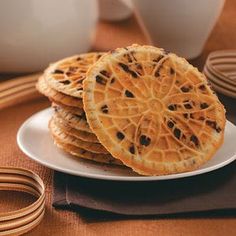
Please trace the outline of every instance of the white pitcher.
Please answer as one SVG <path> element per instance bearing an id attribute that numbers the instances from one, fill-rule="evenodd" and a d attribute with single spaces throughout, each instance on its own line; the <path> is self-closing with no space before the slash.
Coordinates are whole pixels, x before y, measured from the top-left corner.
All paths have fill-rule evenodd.
<path id="1" fill-rule="evenodd" d="M 197 57 L 202 52 L 204 45 L 216 22 L 220 14 L 224 4 L 225 0 L 133 0 L 133 2 L 138 11 L 139 19 L 144 29 L 155 46 L 163 47 L 164 48 L 188 59 Z"/>

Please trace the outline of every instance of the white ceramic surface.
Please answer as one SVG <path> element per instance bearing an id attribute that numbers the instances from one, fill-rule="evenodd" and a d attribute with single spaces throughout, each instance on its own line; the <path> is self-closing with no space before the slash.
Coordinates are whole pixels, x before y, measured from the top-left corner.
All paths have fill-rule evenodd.
<path id="1" fill-rule="evenodd" d="M 216 22 L 220 14 L 224 4 L 224 0 L 195 0 L 197 1 L 189 0 L 133 0 L 134 4 L 138 11 L 140 20 L 142 22 L 154 45 L 164 48 L 188 59 L 196 57 L 200 54 L 208 37 Z"/>
<path id="2" fill-rule="evenodd" d="M 98 0 L 99 12 L 99 17 L 101 20 L 110 21 L 120 21 L 128 18 L 132 15 L 133 9 L 132 1 L 130 0 Z"/>
<path id="3" fill-rule="evenodd" d="M 68 56 L 78 53 L 86 52 L 90 49 L 92 36 L 98 16 L 96 0 L 68 0 L 64 1 L 52 0 L 0 0 L 0 30 L 1 34 L 0 41 L 0 72 L 32 72 L 44 69 L 49 63 L 62 58 Z"/>
<path id="4" fill-rule="evenodd" d="M 147 181 L 171 179 L 186 177 L 204 173 L 223 167 L 236 159 L 236 147 L 235 143 L 236 135 L 236 126 L 227 121 L 225 133 L 225 141 L 223 145 L 212 159 L 199 169 L 191 172 L 162 176 L 147 177 L 138 175 L 129 169 L 124 167 L 113 166 L 95 163 L 91 161 L 83 160 L 77 158 L 67 154 L 59 149 L 54 145 L 49 133 L 48 126 L 48 122 L 53 112 L 51 108 L 48 108 L 30 117 L 20 128 L 17 135 L 17 141 L 19 146 L 24 153 L 32 159 L 52 169 L 67 173 L 74 175 L 92 178 L 109 180 L 130 181 Z"/>

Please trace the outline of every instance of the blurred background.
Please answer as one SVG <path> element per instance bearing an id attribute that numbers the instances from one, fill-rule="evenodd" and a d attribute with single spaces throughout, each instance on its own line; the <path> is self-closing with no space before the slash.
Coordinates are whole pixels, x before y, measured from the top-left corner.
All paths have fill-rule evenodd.
<path id="1" fill-rule="evenodd" d="M 119 47 L 127 46 L 134 43 L 141 44 L 151 44 L 184 57 L 201 71 L 203 70 L 213 87 L 219 94 L 220 98 L 226 105 L 233 106 L 236 96 L 236 0 L 200 0 L 196 1 L 190 0 L 66 0 L 0 0 L 0 82 L 15 77 L 38 72 L 40 73 L 51 63 L 68 56 L 91 51 L 107 51 Z M 220 49 L 220 55 L 210 58 L 210 53 Z"/>
<path id="2" fill-rule="evenodd" d="M 209 52 L 218 49 L 235 48 L 236 36 L 235 30 L 236 26 L 236 2 L 232 0 L 200 0 L 196 1 L 182 0 L 69 0 L 65 1 L 49 0 L 0 0 L 0 28 L 1 32 L 0 43 L 0 73 L 24 73 L 42 71 L 49 63 L 67 56 L 89 51 L 106 51 L 118 47 L 126 46 L 134 43 L 154 45 L 176 53 L 190 60 L 201 69 Z"/>

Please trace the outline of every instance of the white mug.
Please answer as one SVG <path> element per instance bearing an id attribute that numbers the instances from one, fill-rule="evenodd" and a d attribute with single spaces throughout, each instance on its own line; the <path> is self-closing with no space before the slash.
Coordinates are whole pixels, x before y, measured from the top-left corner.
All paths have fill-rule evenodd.
<path id="1" fill-rule="evenodd" d="M 139 20 L 152 43 L 156 46 L 164 48 L 188 59 L 194 58 L 200 55 L 203 49 L 204 45 L 220 14 L 224 4 L 224 0 L 148 0 L 132 0 L 137 10 Z"/>
<path id="2" fill-rule="evenodd" d="M 49 63 L 67 56 L 88 51 L 91 46 L 91 38 L 98 16 L 96 0 L 68 0 L 64 1 L 52 0 L 0 0 L 0 30 L 1 34 L 0 39 L 0 72 L 32 72 L 44 69 Z"/>

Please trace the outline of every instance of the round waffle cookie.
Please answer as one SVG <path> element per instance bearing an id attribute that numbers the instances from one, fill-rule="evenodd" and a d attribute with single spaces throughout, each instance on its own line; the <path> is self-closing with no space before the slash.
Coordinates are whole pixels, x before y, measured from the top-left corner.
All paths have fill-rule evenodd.
<path id="1" fill-rule="evenodd" d="M 94 143 L 99 143 L 98 139 L 97 138 L 93 133 L 89 133 L 85 131 L 80 131 L 82 130 L 75 129 L 66 124 L 62 118 L 61 118 L 56 114 L 53 115 L 53 120 L 57 127 L 59 127 L 64 132 L 69 135 L 82 140 L 83 141 Z"/>
<path id="2" fill-rule="evenodd" d="M 120 161 L 112 157 L 111 155 L 107 154 L 96 154 L 80 148 L 70 144 L 66 143 L 63 141 L 55 137 L 54 138 L 54 142 L 59 148 L 68 153 L 74 156 L 84 159 L 86 159 L 101 163 L 119 165 L 124 165 Z"/>
<path id="3" fill-rule="evenodd" d="M 74 114 L 70 112 L 63 109 L 62 107 L 58 106 L 55 111 L 62 120 L 63 118 L 64 123 L 71 127 L 72 128 L 79 130 L 88 132 L 89 133 L 93 133 L 90 128 L 88 123 L 87 122 L 86 117 L 84 112 L 79 115 L 80 114 Z"/>
<path id="4" fill-rule="evenodd" d="M 208 85 L 204 76 L 184 59 L 156 47 L 133 45 L 129 47 L 117 49 L 105 55 L 91 67 L 84 82 L 84 94 L 83 101 L 88 123 L 104 147 L 115 157 L 138 173 L 146 175 L 163 175 L 184 172 L 194 170 L 211 158 L 223 141 L 225 122 L 225 109 Z"/>
<path id="5" fill-rule="evenodd" d="M 66 134 L 60 127 L 56 125 L 53 119 L 51 119 L 51 120 L 49 123 L 49 127 L 50 131 L 53 136 L 54 137 L 60 140 L 62 140 L 66 143 L 70 144 L 88 151 L 90 152 L 104 154 L 109 154 L 105 148 L 99 143 L 95 143 L 87 142 L 70 135 Z"/>
<path id="6" fill-rule="evenodd" d="M 53 102 L 59 103 L 64 105 L 69 106 L 83 108 L 83 104 L 82 99 L 77 98 L 66 95 L 63 93 L 57 91 L 48 86 L 48 85 L 45 80 L 44 76 L 41 76 L 38 81 L 36 85 L 37 90 L 41 93 L 47 97 Z"/>
<path id="7" fill-rule="evenodd" d="M 62 109 L 71 113 L 76 114 L 74 115 L 79 115 L 84 114 L 85 116 L 85 113 L 83 109 L 83 108 L 78 107 L 74 107 L 62 104 L 58 102 L 53 102 L 51 105 L 54 110 Z"/>
<path id="8" fill-rule="evenodd" d="M 87 53 L 70 57 L 64 59 L 54 63 L 45 71 L 45 78 L 50 87 L 62 93 L 72 96 L 82 98 L 83 87 L 82 83 L 85 78 L 87 71 L 91 65 L 95 63 L 104 53 Z"/>

